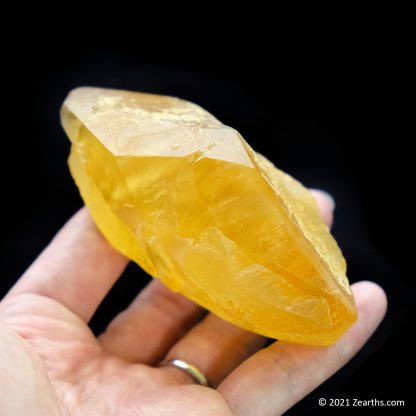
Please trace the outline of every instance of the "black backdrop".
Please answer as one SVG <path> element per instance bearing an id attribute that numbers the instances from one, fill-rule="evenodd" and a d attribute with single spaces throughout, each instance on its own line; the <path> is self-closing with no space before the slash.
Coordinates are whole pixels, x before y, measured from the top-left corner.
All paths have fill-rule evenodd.
<path id="1" fill-rule="evenodd" d="M 82 203 L 69 175 L 66 162 L 70 146 L 59 124 L 59 108 L 69 90 L 80 85 L 113 87 L 179 96 L 202 105 L 225 123 L 237 128 L 254 148 L 263 153 L 278 166 L 311 187 L 321 187 L 334 195 L 337 204 L 333 232 L 346 256 L 350 281 L 369 279 L 379 283 L 386 289 L 389 299 L 389 311 L 385 320 L 366 348 L 343 370 L 297 406 L 292 412 L 313 413 L 319 411 L 317 397 L 340 397 L 368 399 L 406 399 L 410 406 L 411 399 L 402 376 L 412 363 L 412 347 L 407 331 L 415 324 L 410 307 L 415 298 L 411 269 L 413 244 L 406 243 L 411 230 L 412 152 L 402 126 L 407 116 L 401 99 L 406 95 L 400 84 L 400 70 L 392 72 L 384 65 L 385 59 L 363 50 L 353 57 L 328 51 L 322 55 L 313 48 L 294 52 L 288 59 L 275 50 L 273 58 L 258 51 L 250 55 L 230 50 L 225 60 L 214 52 L 196 57 L 188 52 L 177 53 L 167 48 L 163 52 L 149 53 L 148 49 L 73 45 L 69 42 L 47 49 L 35 42 L 24 49 L 15 49 L 8 56 L 3 88 L 2 189 L 2 206 L 3 212 L 1 262 L 4 269 L 1 280 L 0 295 L 4 294 L 64 222 Z M 112 316 L 127 305 L 148 279 L 132 264 L 100 308 L 91 324 L 96 333 L 101 331 Z"/>

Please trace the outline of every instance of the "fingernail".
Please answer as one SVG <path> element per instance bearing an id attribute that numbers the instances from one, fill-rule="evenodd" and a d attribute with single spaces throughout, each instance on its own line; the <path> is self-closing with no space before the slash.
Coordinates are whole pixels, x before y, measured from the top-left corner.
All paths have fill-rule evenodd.
<path id="1" fill-rule="evenodd" d="M 321 194 L 323 198 L 325 198 L 332 211 L 335 209 L 336 205 L 335 201 L 332 195 L 326 191 L 325 191 L 321 189 L 313 189 L 314 191 L 319 193 Z"/>

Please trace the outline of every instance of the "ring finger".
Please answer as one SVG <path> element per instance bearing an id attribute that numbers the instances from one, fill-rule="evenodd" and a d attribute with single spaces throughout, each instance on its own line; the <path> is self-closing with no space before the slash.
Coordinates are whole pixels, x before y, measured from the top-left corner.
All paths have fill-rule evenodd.
<path id="1" fill-rule="evenodd" d="M 212 386 L 215 387 L 232 371 L 242 362 L 263 346 L 265 338 L 237 327 L 210 313 L 205 319 L 191 329 L 186 336 L 173 346 L 167 355 L 164 361 L 168 362 L 177 359 L 182 360 L 189 364 L 193 365 L 204 374 L 207 376 Z M 171 365 L 160 367 L 160 371 L 172 374 L 177 381 L 184 384 L 196 382 L 187 372 Z"/>

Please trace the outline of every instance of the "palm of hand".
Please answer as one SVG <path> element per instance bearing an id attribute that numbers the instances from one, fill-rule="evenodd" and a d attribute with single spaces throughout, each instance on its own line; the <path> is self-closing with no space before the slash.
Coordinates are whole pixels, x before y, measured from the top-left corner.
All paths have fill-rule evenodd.
<path id="1" fill-rule="evenodd" d="M 4 305 L 3 320 L 26 340 L 27 344 L 11 334 L 8 334 L 12 343 L 11 348 L 22 350 L 29 360 L 22 359 L 20 365 L 27 367 L 26 375 L 33 373 L 40 393 L 44 399 L 44 403 L 51 403 L 51 409 L 56 408 L 74 415 L 104 415 L 108 414 L 133 415 L 144 415 L 167 414 L 178 415 L 197 414 L 203 416 L 232 414 L 225 400 L 216 390 L 193 384 L 179 384 L 167 373 L 146 365 L 127 362 L 105 351 L 87 325 L 78 317 L 59 303 L 49 298 L 38 295 L 22 294 Z M 19 363 L 9 362 L 13 369 Z M 43 368 L 39 366 L 39 361 L 43 363 Z"/>
<path id="2" fill-rule="evenodd" d="M 141 415 L 273 415 L 282 413 L 320 384 L 350 359 L 366 341 L 384 316 L 386 305 L 384 292 L 374 284 L 365 281 L 353 286 L 359 312 L 359 320 L 334 347 L 320 348 L 277 342 L 259 351 L 264 341 L 261 337 L 238 328 L 211 314 L 204 316 L 200 308 L 180 295 L 172 293 L 155 280 L 109 326 L 105 333 L 97 339 L 86 324 L 124 268 L 127 260 L 108 245 L 93 224 L 86 210 L 81 210 L 62 230 L 0 304 L 0 383 L 3 393 L 0 397 L 0 407 L 6 414 Z M 197 385 L 189 375 L 175 368 L 156 366 L 163 359 L 179 358 L 194 364 L 208 376 L 216 389 Z M 324 198 L 317 193 L 317 199 L 324 217 L 330 223 L 332 214 Z"/>

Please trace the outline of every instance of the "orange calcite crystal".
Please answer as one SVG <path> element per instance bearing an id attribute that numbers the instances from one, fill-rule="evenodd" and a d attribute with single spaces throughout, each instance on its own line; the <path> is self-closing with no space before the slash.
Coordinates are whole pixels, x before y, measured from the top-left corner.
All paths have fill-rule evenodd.
<path id="1" fill-rule="evenodd" d="M 111 244 L 173 290 L 181 293 L 221 317 L 243 328 L 269 337 L 309 344 L 324 345 L 334 343 L 356 319 L 357 313 L 345 271 L 346 265 L 340 250 L 321 219 L 314 198 L 300 183 L 276 168 L 267 160 L 253 151 L 236 130 L 224 125 L 199 106 L 173 97 L 95 88 L 78 88 L 70 93 L 61 108 L 62 124 L 72 143 L 69 165 L 82 196 L 96 223 Z"/>

